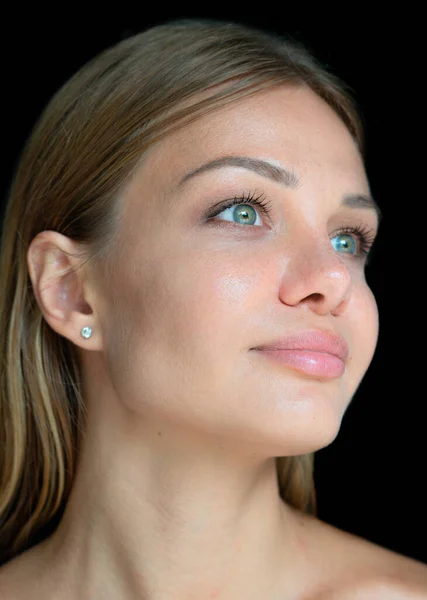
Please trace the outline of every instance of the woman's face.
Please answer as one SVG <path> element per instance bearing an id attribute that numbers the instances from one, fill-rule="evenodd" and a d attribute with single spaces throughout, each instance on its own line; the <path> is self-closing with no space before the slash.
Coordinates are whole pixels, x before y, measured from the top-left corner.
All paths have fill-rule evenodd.
<path id="1" fill-rule="evenodd" d="M 328 105 L 307 89 L 280 87 L 249 97 L 202 118 L 166 138 L 151 149 L 123 197 L 124 222 L 119 232 L 113 285 L 105 284 L 105 309 L 101 316 L 110 381 L 122 404 L 137 418 L 162 420 L 195 431 L 214 434 L 277 455 L 306 453 L 328 445 L 335 437 L 347 407 L 373 357 L 378 333 L 377 305 L 365 279 L 366 250 L 358 229 L 372 239 L 377 229 L 377 214 L 367 201 L 344 199 L 351 194 L 368 196 L 370 192 L 363 164 L 348 130 Z M 343 373 L 328 377 L 298 370 L 252 349 L 305 330 L 322 330 L 344 337 L 350 351 Z M 222 157 L 246 157 L 284 168 L 294 176 L 288 180 L 272 169 L 226 164 Z M 246 202 L 259 197 L 271 207 L 268 215 L 258 206 Z M 188 177 L 190 172 L 216 159 L 218 165 Z M 224 208 L 228 200 L 241 197 L 236 207 Z"/>

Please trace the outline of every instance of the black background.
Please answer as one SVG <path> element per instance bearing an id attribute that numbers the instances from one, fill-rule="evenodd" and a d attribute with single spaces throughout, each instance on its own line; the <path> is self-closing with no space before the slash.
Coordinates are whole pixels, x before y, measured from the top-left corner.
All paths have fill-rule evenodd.
<path id="1" fill-rule="evenodd" d="M 56 90 L 87 61 L 103 49 L 147 27 L 170 19 L 184 17 L 205 17 L 233 20 L 291 35 L 306 44 L 319 59 L 353 88 L 365 123 L 367 146 L 366 167 L 373 195 L 385 214 L 371 264 L 367 267 L 367 279 L 376 297 L 380 315 L 380 337 L 373 361 L 343 419 L 339 434 L 331 445 L 317 452 L 315 472 L 319 517 L 336 526 L 371 540 L 383 546 L 427 563 L 427 533 L 425 424 L 423 406 L 425 399 L 423 370 L 415 366 L 414 350 L 406 335 L 407 328 L 422 328 L 418 286 L 408 288 L 407 261 L 410 254 L 411 232 L 402 235 L 396 224 L 401 216 L 394 179 L 399 166 L 390 148 L 399 146 L 393 120 L 400 109 L 393 89 L 398 86 L 399 56 L 410 35 L 401 28 L 398 39 L 383 17 L 378 23 L 366 15 L 346 15 L 324 10 L 317 15 L 310 14 L 308 9 L 295 10 L 290 7 L 273 11 L 223 10 L 150 11 L 149 19 L 143 10 L 121 5 L 109 13 L 105 8 L 90 19 L 77 8 L 73 14 L 25 15 L 25 20 L 16 17 L 3 32 L 3 112 L 3 147 L 2 194 L 4 199 L 22 146 L 40 112 Z M 387 248 L 387 266 L 393 275 L 386 303 L 384 280 Z M 391 82 L 388 69 L 392 61 L 395 79 Z M 403 247 L 402 236 L 406 239 L 407 256 Z M 423 269 L 419 267 L 417 277 L 422 278 Z M 390 349 L 386 360 L 385 349 L 386 342 Z"/>

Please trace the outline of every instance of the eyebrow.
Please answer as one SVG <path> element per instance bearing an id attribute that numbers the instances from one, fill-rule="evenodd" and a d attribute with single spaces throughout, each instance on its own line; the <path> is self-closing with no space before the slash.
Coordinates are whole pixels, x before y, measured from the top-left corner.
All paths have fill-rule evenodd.
<path id="1" fill-rule="evenodd" d="M 244 168 L 291 189 L 296 189 L 301 183 L 297 175 L 292 171 L 288 170 L 283 167 L 261 159 L 244 156 L 225 156 L 213 160 L 198 167 L 185 174 L 177 186 L 180 187 L 189 180 L 208 171 L 214 170 L 227 167 L 235 167 Z M 382 212 L 376 201 L 370 195 L 355 193 L 348 193 L 343 196 L 341 204 L 350 208 L 363 209 L 367 209 L 375 211 L 379 222 L 382 218 Z"/>

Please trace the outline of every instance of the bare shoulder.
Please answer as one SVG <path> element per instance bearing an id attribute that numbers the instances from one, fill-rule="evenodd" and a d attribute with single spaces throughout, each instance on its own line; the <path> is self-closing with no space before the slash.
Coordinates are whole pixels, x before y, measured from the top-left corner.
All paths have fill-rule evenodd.
<path id="1" fill-rule="evenodd" d="M 45 557 L 45 545 L 43 542 L 38 545 L 27 550 L 0 566 L 0 600 L 23 600 L 31 597 L 36 599 L 45 597 L 43 589 L 43 578 L 39 576 L 43 573 L 43 569 Z"/>
<path id="2" fill-rule="evenodd" d="M 20 600 L 23 598 L 22 589 L 23 582 L 28 579 L 27 575 L 26 560 L 23 560 L 23 557 L 19 556 L 0 566 L 0 596 L 1 600 Z"/>
<path id="3" fill-rule="evenodd" d="M 313 517 L 309 517 L 307 531 L 311 531 L 310 540 L 312 551 L 311 557 L 317 572 L 319 595 L 306 596 L 308 600 L 427 600 L 427 565 L 421 562 L 388 549 L 370 541 L 337 528 Z"/>
<path id="4" fill-rule="evenodd" d="M 313 596 L 303 600 L 426 600 L 427 596 L 427 592 L 410 584 L 405 584 L 384 580 L 372 581 L 338 587 L 321 594 Z"/>

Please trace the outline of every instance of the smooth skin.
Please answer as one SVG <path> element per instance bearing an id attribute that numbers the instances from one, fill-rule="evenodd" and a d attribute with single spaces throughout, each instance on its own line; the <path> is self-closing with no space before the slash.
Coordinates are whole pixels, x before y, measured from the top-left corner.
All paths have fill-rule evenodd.
<path id="1" fill-rule="evenodd" d="M 82 355 L 88 416 L 81 461 L 64 517 L 54 535 L 10 563 L 8 583 L 11 598 L 24 597 L 23 572 L 35 599 L 194 600 L 301 600 L 329 598 L 341 588 L 356 598 L 369 598 L 385 586 L 405 598 L 422 598 L 427 585 L 427 570 L 422 564 L 351 535 L 283 504 L 278 494 L 274 457 L 309 453 L 329 445 L 337 435 L 344 414 L 373 357 L 378 337 L 378 309 L 365 277 L 365 259 L 357 233 L 339 233 L 362 226 L 374 238 L 379 221 L 372 207 L 341 205 L 345 194 L 370 194 L 363 163 L 350 133 L 330 107 L 309 89 L 280 86 L 239 101 L 206 116 L 161 140 L 144 158 L 122 198 L 123 219 L 111 259 L 114 277 L 104 281 L 100 270 L 90 263 L 78 270 L 79 260 L 64 253 L 83 250 L 78 244 L 54 231 L 41 232 L 27 251 L 30 276 L 44 318 L 54 330 L 77 346 Z M 304 329 L 321 329 L 344 336 L 351 352 L 343 376 L 333 379 L 315 378 L 265 359 L 251 348 Z M 203 164 L 224 156 L 244 156 L 265 160 L 291 171 L 300 183 L 292 188 L 241 166 L 209 169 L 180 183 L 184 176 Z M 227 209 L 211 218 L 214 205 L 234 197 L 245 198 L 262 194 L 272 207 L 267 216 L 255 205 L 243 212 Z M 93 336 L 86 341 L 79 333 L 85 325 L 93 328 Z"/>

